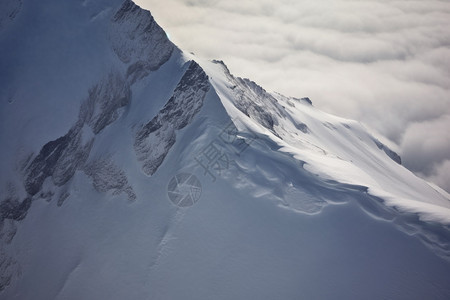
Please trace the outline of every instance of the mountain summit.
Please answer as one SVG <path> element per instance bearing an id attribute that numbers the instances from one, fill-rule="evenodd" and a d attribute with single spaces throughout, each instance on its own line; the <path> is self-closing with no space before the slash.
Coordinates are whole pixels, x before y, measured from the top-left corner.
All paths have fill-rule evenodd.
<path id="1" fill-rule="evenodd" d="M 208 61 L 183 52 L 173 44 L 148 11 L 142 9 L 129 0 L 42 0 L 4 0 L 0 5 L 0 138 L 2 149 L 0 180 L 0 299 L 399 299 L 450 299 L 450 198 L 448 194 L 420 179 L 402 166 L 400 157 L 366 130 L 360 123 L 327 114 L 315 108 L 309 98 L 294 98 L 267 91 L 251 80 L 233 76 L 221 60 Z"/>

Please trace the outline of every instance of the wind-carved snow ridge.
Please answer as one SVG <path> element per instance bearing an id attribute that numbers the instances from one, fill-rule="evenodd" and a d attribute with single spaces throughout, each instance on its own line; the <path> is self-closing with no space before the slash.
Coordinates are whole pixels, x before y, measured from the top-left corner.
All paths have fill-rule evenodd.
<path id="1" fill-rule="evenodd" d="M 191 61 L 187 70 L 176 87 L 172 96 L 165 105 L 154 118 L 139 130 L 135 139 L 134 148 L 138 159 L 142 164 L 142 169 L 144 173 L 150 176 L 156 172 L 176 140 L 176 131 L 181 129 L 189 124 L 202 107 L 204 98 L 210 87 L 208 77 L 200 66 L 196 62 Z"/>
<path id="2" fill-rule="evenodd" d="M 383 199 L 369 194 L 368 187 L 342 183 L 332 180 L 325 180 L 309 172 L 304 168 L 305 162 L 298 161 L 290 155 L 279 151 L 270 141 L 267 137 L 259 137 L 245 153 L 245 159 L 238 159 L 233 162 L 238 171 L 230 180 L 235 188 L 242 190 L 246 194 L 256 198 L 269 199 L 275 202 L 278 207 L 297 213 L 309 215 L 319 215 L 328 205 L 340 205 L 352 202 L 358 206 L 373 219 L 390 223 L 405 234 L 416 237 L 427 247 L 445 260 L 450 261 L 450 227 L 437 223 L 430 223 L 421 221 L 418 215 L 400 211 L 394 207 L 385 205 Z M 269 158 L 265 156 L 269 147 L 273 152 Z"/>
<path id="3" fill-rule="evenodd" d="M 266 96 L 267 92 L 249 80 L 234 78 L 222 61 L 212 61 L 220 68 L 209 66 L 208 71 L 213 72 L 212 85 L 219 91 L 222 102 L 226 105 L 228 113 L 236 118 L 241 129 L 255 131 L 259 139 L 246 152 L 246 159 L 235 161 L 238 172 L 231 180 L 234 187 L 256 198 L 267 198 L 273 200 L 278 206 L 294 212 L 310 215 L 319 214 L 327 205 L 354 202 L 364 211 L 375 219 L 390 222 L 401 231 L 416 237 L 437 254 L 446 260 L 450 260 L 450 232 L 445 214 L 449 202 L 433 189 L 396 164 L 391 164 L 391 160 L 401 164 L 400 157 L 368 132 L 362 125 L 354 121 L 342 119 L 319 111 L 313 107 L 310 99 L 286 97 L 277 93 L 272 93 L 274 100 Z M 404 209 L 410 200 L 412 205 L 421 200 L 427 204 L 426 193 L 442 207 L 442 217 L 437 213 L 430 217 L 424 215 L 421 211 Z M 398 196 L 402 202 L 400 207 L 386 202 Z M 409 185 L 409 181 L 419 183 L 421 187 L 411 193 L 414 184 Z M 259 103 L 265 103 L 260 106 L 265 113 L 260 115 L 255 107 Z M 380 185 L 384 193 L 378 194 L 373 192 L 374 187 L 379 190 Z M 439 206 L 430 206 L 430 210 L 439 209 Z M 434 218 L 443 224 L 433 222 Z M 393 196 L 385 197 L 390 192 Z"/>
<path id="4" fill-rule="evenodd" d="M 224 73 L 229 85 L 228 87 L 232 95 L 231 99 L 236 107 L 248 117 L 254 120 L 264 127 L 272 132 L 276 136 L 282 139 L 287 136 L 292 135 L 291 131 L 284 127 L 285 121 L 291 124 L 302 133 L 306 134 L 310 133 L 310 129 L 307 124 L 298 120 L 298 118 L 294 119 L 288 109 L 282 104 L 286 103 L 288 106 L 295 107 L 295 102 L 312 106 L 312 102 L 309 97 L 297 98 L 284 96 L 278 93 L 269 93 L 253 81 L 233 76 L 223 61 L 219 60 L 213 60 L 212 63 L 221 65 Z M 372 136 L 373 141 L 379 149 L 384 151 L 386 155 L 399 164 L 401 164 L 401 157 L 387 146 Z M 326 121 L 323 125 L 332 130 L 337 130 L 336 126 Z M 348 125 L 343 126 L 350 129 Z M 311 144 L 310 144 L 311 147 L 317 147 Z M 309 143 L 305 140 L 304 143 Z"/>
<path id="5" fill-rule="evenodd" d="M 22 7 L 22 0 L 2 0 L 2 6 L 0 12 L 0 31 L 1 31 L 7 27 L 8 25 L 12 23 L 20 11 Z"/>
<path id="6" fill-rule="evenodd" d="M 142 9 L 130 0 L 126 0 L 113 17 L 110 32 L 110 38 L 113 49 L 122 62 L 128 64 L 127 76 L 131 83 L 148 75 L 150 71 L 156 70 L 169 59 L 175 47 L 170 41 L 164 31 L 155 21 L 150 12 Z"/>

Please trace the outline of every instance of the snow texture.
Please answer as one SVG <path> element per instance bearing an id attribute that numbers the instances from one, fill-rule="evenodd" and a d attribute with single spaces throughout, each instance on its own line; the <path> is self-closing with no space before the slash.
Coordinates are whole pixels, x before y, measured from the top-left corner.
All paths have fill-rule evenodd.
<path id="1" fill-rule="evenodd" d="M 182 52 L 172 44 L 150 14 L 128 0 L 43 1 L 39 2 L 6 0 L 0 3 L 0 101 L 0 136 L 2 159 L 0 165 L 0 299 L 398 299 L 450 299 L 450 196 L 417 177 L 402 166 L 400 157 L 358 122 L 330 115 L 316 109 L 309 98 L 294 98 L 267 91 L 251 80 L 233 76 L 222 61 L 208 61 Z M 179 204 L 185 187 L 178 187 L 172 179 L 195 178 L 195 191 L 188 204 Z"/>

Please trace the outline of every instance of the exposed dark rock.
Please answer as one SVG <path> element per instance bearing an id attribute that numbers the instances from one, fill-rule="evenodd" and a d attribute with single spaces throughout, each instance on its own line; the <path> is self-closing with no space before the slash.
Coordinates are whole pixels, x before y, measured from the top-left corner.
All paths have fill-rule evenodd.
<path id="1" fill-rule="evenodd" d="M 27 169 L 26 171 L 25 188 L 29 194 L 34 195 L 39 192 L 45 179 L 53 174 L 57 163 L 61 156 L 64 152 L 70 142 L 71 130 L 67 134 L 53 141 L 51 141 L 44 145 L 38 155 L 34 159 Z"/>
<path id="2" fill-rule="evenodd" d="M 131 100 L 131 90 L 129 85 L 123 77 L 117 72 L 111 72 L 104 80 L 89 90 L 89 96 L 83 105 L 80 114 L 80 118 L 90 125 L 94 133 L 97 134 L 107 126 L 116 120 L 119 116 L 118 109 L 128 104 Z"/>
<path id="3" fill-rule="evenodd" d="M 5 250 L 6 245 L 10 244 L 14 237 L 17 231 L 17 220 L 21 220 L 25 215 L 28 208 L 24 207 L 31 205 L 31 199 L 27 200 L 27 199 L 21 203 L 16 199 L 10 198 L 0 204 L 0 292 L 6 288 L 10 284 L 12 279 L 19 271 L 19 267 L 15 259 L 8 254 Z"/>
<path id="4" fill-rule="evenodd" d="M 70 195 L 70 193 L 66 191 L 62 193 L 61 193 L 58 199 L 57 204 L 58 207 L 62 206 L 64 202 Z"/>
<path id="5" fill-rule="evenodd" d="M 377 139 L 373 139 L 374 142 L 380 150 L 382 150 L 393 160 L 399 164 L 401 164 L 401 158 L 398 154 L 382 143 L 378 140 Z"/>
<path id="6" fill-rule="evenodd" d="M 312 102 L 309 97 L 304 97 L 299 99 L 297 98 L 293 98 L 293 99 L 298 101 L 301 102 L 305 102 L 310 105 L 312 105 Z"/>
<path id="7" fill-rule="evenodd" d="M 30 208 L 32 200 L 31 197 L 27 197 L 26 199 L 21 202 L 15 199 L 9 198 L 0 203 L 0 221 L 7 219 L 18 221 L 22 220 L 26 215 L 29 208 Z"/>
<path id="8" fill-rule="evenodd" d="M 135 151 L 139 161 L 141 161 L 143 170 L 147 175 L 153 175 L 162 163 L 176 140 L 176 130 L 180 130 L 190 123 L 195 115 L 200 111 L 206 94 L 210 87 L 207 75 L 199 65 L 195 62 L 191 61 L 189 67 L 176 87 L 172 96 L 158 114 L 137 133 L 134 145 Z"/>
<path id="9" fill-rule="evenodd" d="M 45 191 L 41 190 L 40 194 L 39 192 L 39 197 L 42 199 L 44 199 L 49 202 L 50 202 L 53 196 L 54 196 L 54 192 L 52 191 Z"/>
<path id="10" fill-rule="evenodd" d="M 269 102 L 276 103 L 276 100 L 261 87 L 254 82 L 248 79 L 244 78 L 236 78 L 237 85 L 238 89 L 236 91 L 238 95 L 237 108 L 250 117 L 254 119 L 269 130 L 274 131 L 275 119 L 271 114 L 268 109 L 263 106 L 265 102 Z"/>
<path id="11" fill-rule="evenodd" d="M 337 127 L 333 124 L 329 122 L 323 122 L 322 124 L 327 128 L 331 130 L 337 130 Z"/>
<path id="12" fill-rule="evenodd" d="M 2 219 L 4 220 L 0 220 L 0 242 L 3 242 L 7 244 L 11 243 L 11 242 L 15 235 L 17 231 L 17 228 L 16 221 L 11 219 Z"/>
<path id="13" fill-rule="evenodd" d="M 74 175 L 76 170 L 78 169 L 84 164 L 88 157 L 93 143 L 93 139 L 92 139 L 84 145 L 81 144 L 81 134 L 79 134 L 71 140 L 68 145 L 63 154 L 58 161 L 58 162 L 52 175 L 52 178 L 55 185 L 61 186 L 67 183 Z"/>
<path id="14" fill-rule="evenodd" d="M 111 160 L 107 159 L 97 159 L 90 163 L 85 166 L 84 171 L 86 174 L 92 178 L 94 187 L 97 191 L 102 192 L 106 192 L 111 191 L 113 195 L 117 195 L 124 192 L 127 196 L 129 201 L 133 201 L 137 198 L 132 188 L 129 183 L 124 171 L 117 167 Z"/>
<path id="15" fill-rule="evenodd" d="M 55 185 L 61 186 L 68 182 L 73 176 L 76 170 L 83 166 L 88 157 L 94 141 L 92 137 L 87 143 L 83 144 L 82 129 L 85 123 L 90 126 L 94 134 L 98 134 L 107 126 L 116 120 L 119 115 L 118 110 L 129 103 L 131 98 L 131 91 L 129 86 L 125 79 L 121 77 L 118 72 L 111 72 L 107 77 L 89 91 L 89 98 L 81 105 L 78 122 L 65 135 L 44 145 L 39 153 L 26 168 L 25 185 L 26 190 L 30 195 L 34 195 L 39 192 L 46 178 L 51 176 Z"/>
<path id="16" fill-rule="evenodd" d="M 235 103 L 236 107 L 247 116 L 253 119 L 276 135 L 278 136 L 274 127 L 276 125 L 278 125 L 277 116 L 282 116 L 281 105 L 279 105 L 274 97 L 260 86 L 254 82 L 246 78 L 234 77 L 230 72 L 228 68 L 222 60 L 212 60 L 213 63 L 221 65 L 231 85 L 230 87 L 235 95 L 236 102 Z"/>
<path id="17" fill-rule="evenodd" d="M 0 247 L 0 292 L 10 285 L 13 276 L 19 273 L 19 268 L 17 262 L 10 256 L 8 256 Z"/>
<path id="18" fill-rule="evenodd" d="M 112 45 L 114 51 L 122 62 L 129 64 L 127 75 L 131 83 L 149 74 L 150 71 L 156 70 L 169 59 L 175 47 L 170 41 L 164 31 L 155 21 L 150 12 L 142 9 L 131 1 L 126 0 L 121 7 L 115 14 L 112 19 L 112 23 L 110 33 L 110 38 Z"/>
<path id="19" fill-rule="evenodd" d="M 33 160 L 26 170 L 25 185 L 26 191 L 31 195 L 37 194 L 41 189 L 45 179 L 51 176 L 54 183 L 58 186 L 64 185 L 74 174 L 77 168 L 84 163 L 88 156 L 92 145 L 92 141 L 83 146 L 81 143 L 81 133 L 75 126 L 65 135 L 44 145 L 40 152 Z"/>
<path id="20" fill-rule="evenodd" d="M 306 124 L 302 123 L 300 123 L 294 122 L 294 124 L 296 128 L 304 133 L 308 133 L 309 131 L 308 126 Z"/>

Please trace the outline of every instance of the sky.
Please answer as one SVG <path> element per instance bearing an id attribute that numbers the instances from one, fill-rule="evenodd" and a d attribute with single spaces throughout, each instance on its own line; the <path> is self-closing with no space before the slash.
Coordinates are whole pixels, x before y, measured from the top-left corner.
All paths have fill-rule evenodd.
<path id="1" fill-rule="evenodd" d="M 182 49 L 203 58 L 224 60 L 233 75 L 250 78 L 269 91 L 274 91 L 293 97 L 310 97 L 315 107 L 339 116 L 357 120 L 364 124 L 373 132 L 385 136 L 384 141 L 401 155 L 404 165 L 420 176 L 450 191 L 450 1 L 416 0 L 397 1 L 393 0 L 313 0 L 164 0 L 135 0 L 137 4 L 151 11 L 156 20 L 166 31 L 174 43 Z"/>

